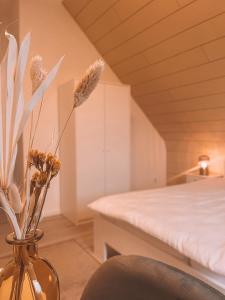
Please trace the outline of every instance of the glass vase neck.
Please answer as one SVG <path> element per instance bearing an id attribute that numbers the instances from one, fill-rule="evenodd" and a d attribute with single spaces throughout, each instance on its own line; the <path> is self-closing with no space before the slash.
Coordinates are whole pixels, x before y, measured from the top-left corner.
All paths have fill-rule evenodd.
<path id="1" fill-rule="evenodd" d="M 7 235 L 6 240 L 7 243 L 14 246 L 23 246 L 36 243 L 42 238 L 44 234 L 42 230 L 38 229 L 34 232 L 36 233 L 32 232 L 28 233 L 24 239 L 18 239 L 16 238 L 14 233 L 11 233 Z"/>

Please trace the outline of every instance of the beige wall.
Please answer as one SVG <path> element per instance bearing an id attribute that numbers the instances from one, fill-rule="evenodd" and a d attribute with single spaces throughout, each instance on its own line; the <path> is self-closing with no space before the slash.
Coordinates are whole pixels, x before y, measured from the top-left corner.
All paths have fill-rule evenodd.
<path id="1" fill-rule="evenodd" d="M 100 56 L 99 54 L 86 37 L 62 5 L 60 0 L 20 0 L 20 39 L 24 36 L 26 32 L 32 31 L 31 55 L 39 54 L 43 56 L 46 68 L 48 69 L 55 64 L 61 55 L 65 55 L 63 65 L 55 83 L 49 90 L 46 96 L 41 122 L 36 141 L 36 146 L 41 150 L 48 151 L 52 150 L 52 146 L 49 142 L 54 132 L 54 142 L 57 138 L 58 126 L 57 117 L 58 113 L 57 102 L 57 86 L 61 83 L 65 82 L 70 79 L 79 77 L 87 66 Z M 133 104 L 132 117 L 133 130 L 132 133 L 132 184 L 134 189 L 147 188 L 157 183 L 161 184 L 165 183 L 165 175 L 166 171 L 165 158 L 165 146 L 163 141 L 141 111 L 136 104 Z M 57 178 L 52 185 L 48 197 L 45 213 L 49 215 L 59 213 L 59 178 Z M 118 82 L 118 79 L 108 66 L 107 66 L 102 79 L 108 82 Z M 30 95 L 30 85 L 29 78 L 26 79 L 26 96 Z M 159 152 L 163 154 L 160 157 L 159 165 L 155 165 L 155 154 Z M 24 148 L 26 151 L 27 143 L 27 134 L 24 137 Z M 150 140 L 154 134 L 154 143 Z M 161 170 L 157 173 L 158 168 Z"/>

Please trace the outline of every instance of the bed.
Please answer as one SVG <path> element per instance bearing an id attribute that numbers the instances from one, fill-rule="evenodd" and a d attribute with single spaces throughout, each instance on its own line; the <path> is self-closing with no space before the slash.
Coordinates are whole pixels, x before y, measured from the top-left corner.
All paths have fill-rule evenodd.
<path id="1" fill-rule="evenodd" d="M 127 254 L 136 254 L 150 257 L 174 266 L 203 280 L 225 293 L 225 178 L 213 178 L 192 183 L 149 190 L 133 192 L 104 197 L 97 200 L 88 206 L 95 211 L 95 255 L 100 261 L 104 261 L 110 256 L 116 253 Z"/>

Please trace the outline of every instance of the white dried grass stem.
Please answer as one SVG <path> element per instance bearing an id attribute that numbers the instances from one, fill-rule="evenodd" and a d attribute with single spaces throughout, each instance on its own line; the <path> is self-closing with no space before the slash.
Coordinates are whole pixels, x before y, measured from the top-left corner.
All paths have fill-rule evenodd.
<path id="1" fill-rule="evenodd" d="M 0 191 L 0 199 L 1 205 L 4 210 L 7 214 L 13 227 L 14 231 L 15 234 L 17 239 L 21 239 L 22 235 L 21 232 L 16 216 L 14 212 L 11 208 L 5 195 L 3 191 L 1 189 Z"/>

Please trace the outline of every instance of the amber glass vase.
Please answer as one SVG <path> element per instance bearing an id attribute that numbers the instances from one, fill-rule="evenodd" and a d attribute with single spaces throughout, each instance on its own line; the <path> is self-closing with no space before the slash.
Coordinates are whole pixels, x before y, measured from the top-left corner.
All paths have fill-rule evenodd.
<path id="1" fill-rule="evenodd" d="M 6 240 L 13 248 L 13 259 L 4 267 L 0 269 L 0 299 L 3 300 L 60 300 L 59 280 L 56 272 L 50 263 L 45 259 L 39 257 L 37 244 L 43 235 L 43 231 L 37 230 L 35 235 L 30 234 L 23 240 L 16 240 L 12 233 L 7 236 Z"/>

